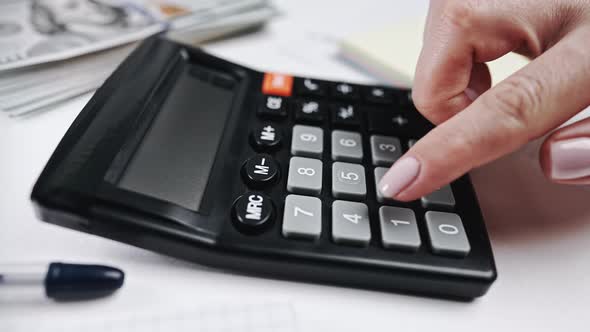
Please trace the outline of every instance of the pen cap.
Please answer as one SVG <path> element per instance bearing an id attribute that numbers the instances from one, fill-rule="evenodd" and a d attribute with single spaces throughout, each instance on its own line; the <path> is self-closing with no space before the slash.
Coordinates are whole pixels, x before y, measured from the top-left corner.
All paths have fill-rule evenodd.
<path id="1" fill-rule="evenodd" d="M 87 299 L 105 296 L 111 294 L 122 286 L 124 281 L 124 275 L 123 271 L 112 267 L 97 265 L 67 264 L 62 263 L 50 263 L 48 271 L 45 280 L 46 295 L 51 298 L 58 300 Z"/>

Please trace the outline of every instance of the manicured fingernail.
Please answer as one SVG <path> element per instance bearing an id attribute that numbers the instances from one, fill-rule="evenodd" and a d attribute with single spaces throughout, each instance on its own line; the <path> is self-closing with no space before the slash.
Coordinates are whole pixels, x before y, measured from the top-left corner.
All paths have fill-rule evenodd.
<path id="1" fill-rule="evenodd" d="M 474 89 L 470 88 L 466 88 L 464 91 L 465 95 L 472 101 L 473 101 L 479 97 L 479 93 L 477 93 Z"/>
<path id="2" fill-rule="evenodd" d="M 420 164 L 418 160 L 412 157 L 406 157 L 399 160 L 388 170 L 379 183 L 379 189 L 385 197 L 394 197 L 410 184 L 418 175 L 420 168 Z"/>
<path id="3" fill-rule="evenodd" d="M 582 137 L 553 142 L 550 147 L 551 171 L 551 175 L 553 179 L 560 180 L 568 180 L 582 178 L 590 176 L 590 138 Z"/>

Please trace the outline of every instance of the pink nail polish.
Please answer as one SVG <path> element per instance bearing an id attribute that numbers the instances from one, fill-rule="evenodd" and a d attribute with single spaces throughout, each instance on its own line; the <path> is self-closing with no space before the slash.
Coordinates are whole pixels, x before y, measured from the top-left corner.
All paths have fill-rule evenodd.
<path id="1" fill-rule="evenodd" d="M 378 185 L 380 192 L 386 197 L 394 197 L 398 194 L 416 178 L 420 169 L 420 164 L 417 159 L 410 157 L 404 157 L 396 162 L 387 172 L 380 181 Z"/>
<path id="2" fill-rule="evenodd" d="M 559 141 L 552 143 L 550 148 L 551 170 L 551 175 L 553 179 L 560 180 L 569 180 L 587 177 L 590 176 L 590 138 L 584 137 Z"/>
<path id="3" fill-rule="evenodd" d="M 477 93 L 474 89 L 470 88 L 466 88 L 464 91 L 465 95 L 472 101 L 473 101 L 479 97 L 479 93 Z"/>

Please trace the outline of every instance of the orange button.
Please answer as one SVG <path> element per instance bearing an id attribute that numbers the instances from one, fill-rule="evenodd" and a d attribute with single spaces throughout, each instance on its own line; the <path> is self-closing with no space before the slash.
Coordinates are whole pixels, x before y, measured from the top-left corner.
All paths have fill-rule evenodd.
<path id="1" fill-rule="evenodd" d="M 293 77 L 289 75 L 274 73 L 265 73 L 262 88 L 262 92 L 265 94 L 275 95 L 289 97 L 292 93 L 293 81 Z"/>

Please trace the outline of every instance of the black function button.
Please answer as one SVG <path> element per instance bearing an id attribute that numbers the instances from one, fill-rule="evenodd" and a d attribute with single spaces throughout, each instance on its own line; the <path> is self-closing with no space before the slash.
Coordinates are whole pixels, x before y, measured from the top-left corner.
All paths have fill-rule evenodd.
<path id="1" fill-rule="evenodd" d="M 397 91 L 397 93 L 396 93 L 399 105 L 405 107 L 412 107 L 414 106 L 412 96 L 412 90 L 406 89 L 402 89 Z"/>
<path id="2" fill-rule="evenodd" d="M 369 130 L 376 133 L 391 134 L 406 134 L 412 131 L 412 123 L 407 115 L 382 109 L 373 109 L 367 111 L 368 123 Z"/>
<path id="3" fill-rule="evenodd" d="M 295 104 L 295 117 L 298 122 L 307 122 L 318 123 L 323 121 L 324 117 L 324 108 L 323 104 L 317 101 L 311 100 L 306 100 L 304 101 L 300 101 Z"/>
<path id="4" fill-rule="evenodd" d="M 333 124 L 337 126 L 350 127 L 358 127 L 360 124 L 360 117 L 358 113 L 358 109 L 354 106 L 350 104 L 334 104 L 331 108 L 331 117 Z"/>
<path id="5" fill-rule="evenodd" d="M 325 95 L 325 84 L 321 82 L 307 78 L 303 78 L 298 81 L 296 85 L 297 92 L 302 95 L 321 96 Z"/>
<path id="6" fill-rule="evenodd" d="M 358 88 L 350 84 L 346 83 L 338 83 L 332 86 L 332 95 L 339 98 L 346 99 L 356 99 L 359 97 Z"/>
<path id="7" fill-rule="evenodd" d="M 264 154 L 260 154 L 255 156 L 254 156 L 247 160 L 243 167 L 243 175 L 244 179 L 250 187 L 257 188 L 261 188 L 274 182 L 278 178 L 279 168 L 277 162 L 271 156 Z"/>
<path id="8" fill-rule="evenodd" d="M 263 97 L 262 103 L 258 110 L 258 114 L 262 117 L 283 118 L 287 116 L 287 104 L 286 106 L 287 101 L 285 98 L 277 96 L 272 96 L 268 95 Z"/>
<path id="9" fill-rule="evenodd" d="M 234 204 L 233 209 L 233 217 L 234 225 L 240 230 L 247 233 L 261 231 L 271 224 L 273 216 L 273 205 L 269 197 L 261 193 L 252 192 L 248 192 L 237 199 Z"/>
<path id="10" fill-rule="evenodd" d="M 271 124 L 265 124 L 255 128 L 251 135 L 251 141 L 253 146 L 255 150 L 260 151 L 272 151 L 277 149 L 280 147 L 282 140 L 282 135 L 280 130 L 275 126 Z"/>
<path id="11" fill-rule="evenodd" d="M 369 87 L 365 92 L 365 99 L 369 102 L 381 104 L 389 104 L 393 103 L 394 95 L 392 91 L 388 89 L 381 87 Z"/>
<path id="12" fill-rule="evenodd" d="M 394 112 L 386 109 L 368 109 L 366 113 L 368 120 L 368 128 L 370 132 L 377 133 L 395 135 L 400 135 L 405 137 L 409 137 L 417 135 L 422 136 L 434 127 L 426 120 L 420 116 L 417 112 L 413 111 Z"/>

